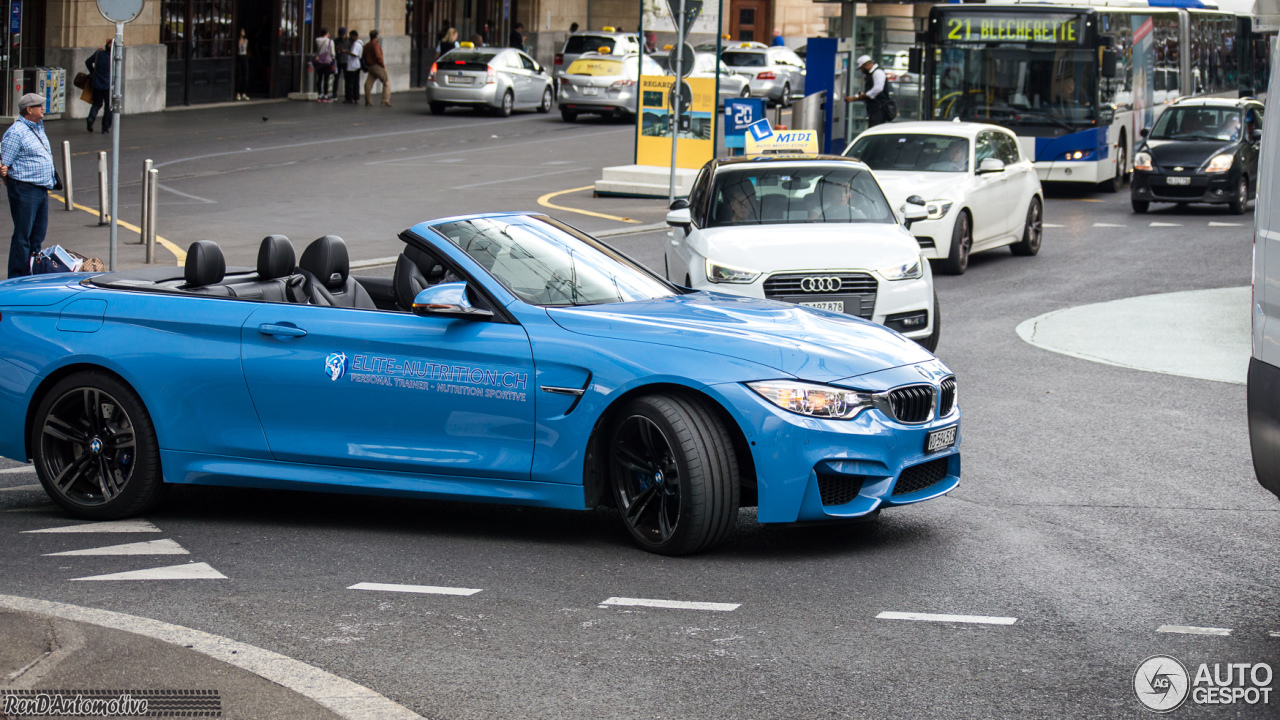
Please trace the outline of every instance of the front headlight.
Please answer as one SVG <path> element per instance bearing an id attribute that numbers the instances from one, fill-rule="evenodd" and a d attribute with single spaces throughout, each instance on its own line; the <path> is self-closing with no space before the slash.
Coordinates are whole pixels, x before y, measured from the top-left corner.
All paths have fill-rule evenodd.
<path id="1" fill-rule="evenodd" d="M 761 272 L 719 264 L 707 259 L 705 263 L 705 271 L 707 279 L 714 283 L 730 283 L 741 284 L 750 283 L 760 276 Z"/>
<path id="2" fill-rule="evenodd" d="M 1150 154 L 1146 152 L 1137 152 L 1134 157 L 1134 169 L 1142 171 L 1153 171 L 1152 158 Z"/>
<path id="3" fill-rule="evenodd" d="M 1231 154 L 1223 154 L 1215 157 L 1210 161 L 1205 169 L 1206 173 L 1218 173 L 1230 171 L 1235 156 Z"/>
<path id="4" fill-rule="evenodd" d="M 935 220 L 944 217 L 950 209 L 954 203 L 950 201 L 935 200 L 926 203 L 927 220 Z"/>
<path id="5" fill-rule="evenodd" d="M 914 279 L 922 277 L 923 272 L 921 260 L 918 258 L 911 262 L 901 265 L 883 269 L 876 271 L 884 278 L 891 281 L 895 280 Z"/>
<path id="6" fill-rule="evenodd" d="M 782 380 L 747 382 L 749 388 L 775 405 L 785 410 L 807 416 L 830 419 L 852 419 L 865 409 L 873 406 L 873 395 L 824 385 Z"/>

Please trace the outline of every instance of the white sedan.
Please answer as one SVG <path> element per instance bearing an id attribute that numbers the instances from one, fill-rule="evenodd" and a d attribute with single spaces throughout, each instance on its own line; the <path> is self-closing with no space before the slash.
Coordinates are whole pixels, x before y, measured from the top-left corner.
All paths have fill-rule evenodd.
<path id="1" fill-rule="evenodd" d="M 665 251 L 666 274 L 673 282 L 695 289 L 779 300 L 851 315 L 880 323 L 934 351 L 940 335 L 940 320 L 931 271 L 913 238 L 883 194 L 870 170 L 862 163 L 839 157 L 760 156 L 711 160 L 700 170 L 688 199 L 675 201 L 666 221 L 674 228 Z M 924 218 L 923 206 L 907 206 L 912 218 Z"/>
<path id="2" fill-rule="evenodd" d="M 1043 218 L 1043 190 L 1032 162 L 1021 153 L 1016 136 L 1006 129 L 989 124 L 927 121 L 883 124 L 860 134 L 843 153 L 870 166 L 893 206 L 900 209 L 910 196 L 918 196 L 926 201 L 927 218 L 910 226 L 925 258 L 937 259 L 946 273 L 959 275 L 966 271 L 971 253 L 1009 245 L 1013 255 L 1033 256 L 1041 249 Z"/>

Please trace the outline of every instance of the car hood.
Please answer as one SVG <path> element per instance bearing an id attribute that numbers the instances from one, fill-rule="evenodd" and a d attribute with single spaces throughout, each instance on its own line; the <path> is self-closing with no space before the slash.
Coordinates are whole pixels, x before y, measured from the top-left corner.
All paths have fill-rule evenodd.
<path id="1" fill-rule="evenodd" d="M 919 256 L 919 246 L 910 233 L 901 225 L 884 223 L 812 223 L 741 226 L 705 229 L 689 240 L 699 254 L 714 261 L 761 272 L 855 269 L 875 270 L 897 266 L 912 261 Z"/>
<path id="2" fill-rule="evenodd" d="M 548 315 L 565 330 L 589 336 L 634 341 L 646 344 L 705 351 L 771 367 L 786 375 L 817 382 L 828 382 L 930 360 L 934 357 L 913 341 L 879 325 L 845 315 L 807 308 L 792 304 L 717 293 L 697 292 L 678 296 L 641 301 L 566 308 L 547 308 Z"/>
<path id="3" fill-rule="evenodd" d="M 1234 152 L 1236 143 L 1222 140 L 1206 141 L 1148 140 L 1146 146 L 1157 166 L 1182 166 L 1193 169 L 1198 168 L 1215 155 Z"/>
<path id="4" fill-rule="evenodd" d="M 872 171 L 892 207 L 898 211 L 907 198 L 913 195 L 919 195 L 923 200 L 928 201 L 944 198 L 953 198 L 957 195 L 953 190 L 968 178 L 966 173 L 954 173 L 903 171 Z"/>

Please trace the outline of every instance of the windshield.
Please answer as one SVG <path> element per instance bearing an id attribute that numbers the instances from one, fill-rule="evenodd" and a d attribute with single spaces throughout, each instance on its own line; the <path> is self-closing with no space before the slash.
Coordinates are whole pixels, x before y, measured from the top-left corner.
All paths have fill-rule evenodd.
<path id="1" fill-rule="evenodd" d="M 939 135 L 911 134 L 878 134 L 862 136 L 844 155 L 860 160 L 874 170 L 882 171 L 968 172 L 969 167 L 969 139 L 960 137 Z"/>
<path id="2" fill-rule="evenodd" d="M 1097 105 L 1095 52 L 1074 48 L 949 47 L 943 49 L 935 73 L 935 118 L 940 119 L 959 118 L 966 121 L 988 122 L 1016 129 L 1019 135 L 1054 136 L 1070 133 L 1095 123 Z"/>
<path id="3" fill-rule="evenodd" d="M 717 174 L 712 199 L 710 227 L 788 223 L 895 223 L 896 219 L 879 186 L 868 171 L 852 166 L 815 166 L 802 167 L 759 166 L 725 170 Z"/>
<path id="4" fill-rule="evenodd" d="M 1158 140 L 1239 140 L 1241 125 L 1240 111 L 1236 108 L 1202 107 L 1173 107 L 1163 113 L 1153 128 L 1149 137 Z"/>
<path id="5" fill-rule="evenodd" d="M 519 299 L 532 305 L 549 306 L 584 305 L 642 300 L 676 295 L 677 291 L 632 261 L 594 239 L 545 216 L 509 216 L 496 218 L 483 218 L 438 225 L 433 228 L 465 252 Z"/>
<path id="6" fill-rule="evenodd" d="M 567 54 L 579 54 L 590 51 L 598 51 L 602 47 L 608 48 L 606 52 L 612 52 L 615 47 L 615 38 L 607 36 L 579 35 L 573 35 L 568 38 L 563 52 Z"/>
<path id="7" fill-rule="evenodd" d="M 761 52 L 725 52 L 722 58 L 727 65 L 733 67 L 763 67 L 767 66 L 767 57 L 765 53 Z"/>

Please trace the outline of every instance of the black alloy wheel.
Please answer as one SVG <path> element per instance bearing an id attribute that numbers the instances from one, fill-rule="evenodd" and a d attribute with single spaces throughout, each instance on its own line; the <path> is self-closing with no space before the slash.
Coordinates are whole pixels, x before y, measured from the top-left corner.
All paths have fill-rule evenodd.
<path id="1" fill-rule="evenodd" d="M 617 508 L 632 539 L 645 550 L 666 555 L 682 555 L 704 550 L 721 541 L 735 522 L 739 502 L 738 467 L 732 441 L 720 419 L 699 400 L 683 396 L 662 394 L 642 397 L 629 402 L 618 415 L 609 439 L 609 473 Z"/>
<path id="2" fill-rule="evenodd" d="M 500 107 L 496 109 L 495 114 L 500 117 L 508 117 L 511 115 L 514 108 L 514 94 L 509 90 L 504 93 Z"/>
<path id="3" fill-rule="evenodd" d="M 1240 215 L 1246 213 L 1248 206 L 1248 183 L 1247 178 L 1242 175 L 1239 181 L 1234 195 L 1229 205 L 1230 211 L 1234 214 Z"/>
<path id="4" fill-rule="evenodd" d="M 565 122 L 571 123 L 576 122 L 578 115 L 576 112 L 562 108 L 561 112 L 562 120 Z"/>
<path id="5" fill-rule="evenodd" d="M 115 519 L 143 512 L 158 500 L 163 484 L 160 469 L 158 445 L 149 415 L 132 389 L 115 377 L 105 373 L 86 371 L 71 376 L 61 381 L 46 394 L 33 418 L 31 432 L 33 462 L 40 481 L 52 499 L 74 516 L 91 519 Z"/>
<path id="6" fill-rule="evenodd" d="M 1039 251 L 1041 246 L 1043 231 L 1042 204 L 1039 197 L 1034 197 L 1027 213 L 1023 236 L 1021 241 L 1010 246 L 1011 252 L 1017 256 L 1035 256 Z"/>
<path id="7" fill-rule="evenodd" d="M 942 263 L 944 272 L 951 275 L 963 275 L 967 269 L 973 238 L 971 217 L 966 210 L 960 210 L 954 225 L 948 257 Z"/>
<path id="8" fill-rule="evenodd" d="M 1131 204 L 1134 212 L 1140 214 L 1144 214 L 1148 212 L 1150 205 L 1150 201 L 1143 200 L 1139 200 L 1131 196 Z"/>
<path id="9" fill-rule="evenodd" d="M 553 102 L 553 96 L 551 88 L 549 87 L 544 90 L 542 101 L 537 110 L 538 113 L 546 114 L 550 112 Z"/>

